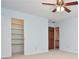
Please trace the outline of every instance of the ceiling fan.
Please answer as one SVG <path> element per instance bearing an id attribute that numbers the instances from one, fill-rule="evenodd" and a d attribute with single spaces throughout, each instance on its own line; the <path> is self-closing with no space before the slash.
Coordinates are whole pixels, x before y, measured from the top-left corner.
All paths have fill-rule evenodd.
<path id="1" fill-rule="evenodd" d="M 63 0 L 57 0 L 56 3 L 57 4 L 47 3 L 41 3 L 44 5 L 53 5 L 57 7 L 51 12 L 56 12 L 56 11 L 60 12 L 65 11 L 69 13 L 70 12 L 72 11 L 65 6 L 67 6 L 78 5 L 78 1 L 75 1 L 66 3 L 65 4 Z"/>

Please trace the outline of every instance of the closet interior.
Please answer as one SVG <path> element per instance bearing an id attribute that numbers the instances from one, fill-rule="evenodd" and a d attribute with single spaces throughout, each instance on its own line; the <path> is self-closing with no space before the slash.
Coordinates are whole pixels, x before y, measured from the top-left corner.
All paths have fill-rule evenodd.
<path id="1" fill-rule="evenodd" d="M 13 55 L 18 54 L 24 54 L 24 21 L 25 20 L 21 19 L 12 18 L 11 21 L 11 32 L 12 44 L 12 53 Z"/>

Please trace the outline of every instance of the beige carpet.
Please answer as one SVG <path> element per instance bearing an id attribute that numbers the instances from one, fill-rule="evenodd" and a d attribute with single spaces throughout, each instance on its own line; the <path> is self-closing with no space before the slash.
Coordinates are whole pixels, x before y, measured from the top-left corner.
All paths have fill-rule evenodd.
<path id="1" fill-rule="evenodd" d="M 28 56 L 20 55 L 16 55 L 10 58 L 7 59 L 78 59 L 78 55 L 73 53 L 64 52 L 56 50 L 52 50 L 52 51 L 47 52 L 49 53 L 45 53 L 34 55 Z"/>

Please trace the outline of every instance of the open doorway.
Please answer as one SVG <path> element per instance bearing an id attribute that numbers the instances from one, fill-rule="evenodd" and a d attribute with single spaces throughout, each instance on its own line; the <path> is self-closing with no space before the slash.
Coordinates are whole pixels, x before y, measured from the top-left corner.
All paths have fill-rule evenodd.
<path id="1" fill-rule="evenodd" d="M 25 20 L 21 19 L 12 18 L 11 21 L 11 33 L 12 45 L 12 55 L 20 54 L 24 54 L 24 21 Z"/>
<path id="2" fill-rule="evenodd" d="M 48 50 L 55 49 L 59 49 L 59 27 L 49 27 L 48 30 Z"/>

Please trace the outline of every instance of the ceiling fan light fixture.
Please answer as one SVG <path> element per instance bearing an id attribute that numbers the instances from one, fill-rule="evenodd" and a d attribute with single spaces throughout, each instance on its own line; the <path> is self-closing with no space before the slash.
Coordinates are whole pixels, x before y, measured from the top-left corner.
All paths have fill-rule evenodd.
<path id="1" fill-rule="evenodd" d="M 61 12 L 65 11 L 64 10 L 64 7 L 61 7 Z"/>
<path id="2" fill-rule="evenodd" d="M 64 7 L 62 6 L 57 6 L 57 12 L 63 12 L 64 11 Z"/>
<path id="3" fill-rule="evenodd" d="M 60 12 L 61 11 L 61 7 L 59 6 L 57 6 L 57 12 Z"/>

